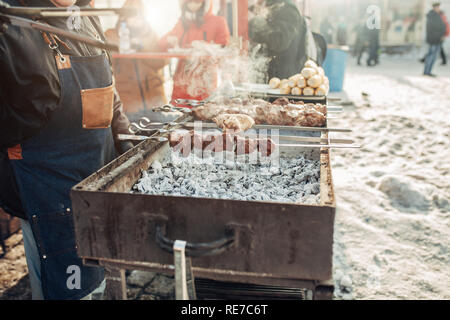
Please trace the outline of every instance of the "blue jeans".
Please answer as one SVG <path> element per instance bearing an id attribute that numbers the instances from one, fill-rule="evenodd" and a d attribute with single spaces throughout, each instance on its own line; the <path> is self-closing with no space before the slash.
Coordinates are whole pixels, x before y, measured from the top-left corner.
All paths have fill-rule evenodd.
<path id="1" fill-rule="evenodd" d="M 441 44 L 432 44 L 434 45 L 430 45 L 429 50 L 425 58 L 425 67 L 424 74 L 426 75 L 430 75 L 434 64 L 437 58 L 437 56 L 441 49 Z"/>
<path id="2" fill-rule="evenodd" d="M 31 226 L 28 221 L 21 219 L 21 225 L 23 237 L 25 251 L 27 264 L 29 273 L 30 284 L 32 293 L 32 300 L 44 300 L 41 281 L 41 264 L 40 257 L 36 243 L 33 235 Z M 101 300 L 101 296 L 102 296 L 105 289 L 106 283 L 104 280 L 103 283 L 93 292 L 80 300 L 92 300 L 93 298 L 100 297 L 97 299 Z"/>

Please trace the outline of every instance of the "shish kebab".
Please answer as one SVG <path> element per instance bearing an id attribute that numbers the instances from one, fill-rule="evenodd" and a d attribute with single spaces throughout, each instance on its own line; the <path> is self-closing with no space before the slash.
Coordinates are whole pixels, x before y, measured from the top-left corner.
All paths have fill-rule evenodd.
<path id="1" fill-rule="evenodd" d="M 199 128 L 221 128 L 225 134 L 232 136 L 246 131 L 252 128 L 259 129 L 279 129 L 309 131 L 319 131 L 330 132 L 334 131 L 343 132 L 351 132 L 351 130 L 343 129 L 336 129 L 320 127 L 326 124 L 327 107 L 319 104 L 304 105 L 303 102 L 291 103 L 286 99 L 279 99 L 272 104 L 263 100 L 254 100 L 250 103 L 243 103 L 240 98 L 239 103 L 229 104 L 212 103 L 192 109 L 197 119 L 202 120 L 211 120 L 215 122 L 211 123 L 182 123 L 178 125 L 175 123 L 161 124 L 157 123 L 152 123 L 146 118 L 142 118 L 139 124 L 135 123 L 130 127 L 131 133 L 136 133 L 140 131 L 151 131 L 155 130 L 160 133 L 174 132 L 170 127 Z M 340 148 L 358 148 L 359 146 L 353 145 L 354 140 L 338 139 L 329 139 L 280 135 L 278 139 L 307 143 L 316 143 L 315 145 L 311 144 L 284 144 L 278 146 L 297 147 L 317 147 Z M 155 125 L 168 125 L 170 129 L 150 128 Z M 279 125 L 255 125 L 256 121 L 262 124 L 266 122 Z M 257 140 L 253 139 L 257 145 L 262 142 Z M 306 127 L 298 127 L 299 123 Z M 173 134 L 171 134 L 171 141 L 173 141 Z M 246 138 L 251 138 L 246 134 Z M 250 113 L 254 118 L 249 115 Z"/>
<path id="2" fill-rule="evenodd" d="M 133 123 L 130 127 L 130 132 L 135 134 L 141 131 L 148 131 L 161 134 L 170 133 L 170 139 L 173 144 L 175 140 L 180 139 L 180 132 L 183 132 L 180 128 L 195 129 L 199 126 L 199 123 L 185 122 L 155 123 L 151 123 L 149 119 L 143 117 L 139 124 Z M 223 128 L 223 135 L 229 135 L 233 141 L 237 137 L 242 138 L 244 134 L 246 139 L 256 138 L 257 141 L 260 135 L 251 133 L 241 134 L 248 130 L 253 125 L 253 119 L 244 115 L 230 115 L 224 114 L 219 118 L 222 122 L 230 121 L 230 123 L 220 125 L 218 126 Z M 340 148 L 360 148 L 356 145 L 353 145 L 354 141 L 346 139 L 329 139 L 314 137 L 307 137 L 280 135 L 278 137 L 279 140 L 286 140 L 294 142 L 315 143 L 317 144 L 288 144 L 278 145 L 281 147 L 285 146 L 290 147 L 317 147 Z M 149 139 L 155 140 L 160 142 L 167 141 L 167 138 L 154 135 L 150 137 L 137 135 L 119 135 L 119 139 L 131 141 L 141 141 Z M 207 132 L 205 138 L 200 138 L 207 143 L 213 137 L 218 135 L 218 133 Z M 190 132 L 189 136 L 193 138 L 198 132 L 194 130 L 188 131 L 184 129 L 184 132 Z M 208 123 L 206 128 L 217 129 L 218 125 L 212 123 Z M 156 125 L 160 128 L 148 128 L 152 125 Z M 345 129 L 335 129 L 345 131 L 352 131 Z M 305 128 L 313 131 L 317 131 L 312 128 Z M 225 117 L 236 117 L 233 119 L 228 119 Z M 196 140 L 199 141 L 199 136 L 196 135 Z M 291 129 L 291 127 L 284 127 L 287 129 Z M 238 121 L 242 119 L 242 124 Z M 203 129 L 205 124 L 201 124 Z M 273 127 L 278 129 L 281 127 Z M 161 128 L 162 125 L 166 128 Z M 225 141 L 228 138 L 224 137 Z M 271 126 L 266 126 L 270 128 Z"/>
<path id="3" fill-rule="evenodd" d="M 269 156 L 275 147 L 318 147 L 341 148 L 359 148 L 359 146 L 350 144 L 332 144 L 331 139 L 324 139 L 326 144 L 322 144 L 323 140 L 321 139 L 319 144 L 312 145 L 308 144 L 287 144 L 277 145 L 270 139 L 256 139 L 239 137 L 238 134 L 246 131 L 254 127 L 256 123 L 267 123 L 271 125 L 285 126 L 288 128 L 291 126 L 295 127 L 302 126 L 319 128 L 326 125 L 327 106 L 319 104 L 306 105 L 302 102 L 292 105 L 288 99 L 277 99 L 273 104 L 260 99 L 257 104 L 249 105 L 247 109 L 242 105 L 230 108 L 219 106 L 215 108 L 211 106 L 209 110 L 205 112 L 206 105 L 200 110 L 194 110 L 194 114 L 199 118 L 203 120 L 213 120 L 219 128 L 223 130 L 224 141 L 230 139 L 225 136 L 230 135 L 234 141 L 236 153 L 239 153 L 239 144 L 244 144 L 244 153 L 251 153 L 257 148 L 263 155 L 267 154 Z M 297 137 L 287 137 L 295 141 Z M 215 136 L 212 136 L 211 141 L 215 141 Z M 278 137 L 283 140 L 283 135 Z M 196 140 L 195 134 L 194 132 L 194 141 Z M 354 141 L 346 141 L 352 143 Z"/>
<path id="4" fill-rule="evenodd" d="M 217 125 L 223 128 L 226 124 L 223 118 L 228 118 L 227 123 L 242 121 L 248 121 L 242 116 L 237 116 L 242 119 L 232 119 L 232 116 L 223 117 L 222 114 L 233 115 L 246 115 L 252 118 L 255 122 L 252 128 L 259 129 L 274 129 L 304 131 L 341 132 L 351 132 L 351 130 L 324 127 L 330 111 L 328 106 L 317 104 L 306 104 L 301 101 L 290 101 L 285 98 L 281 98 L 272 103 L 260 99 L 252 100 L 247 100 L 239 98 L 232 99 L 219 97 L 219 99 L 207 101 L 191 109 L 185 108 L 174 108 L 174 110 L 163 110 L 159 107 L 153 111 L 190 111 L 184 113 L 189 113 L 193 115 L 196 120 L 204 121 L 201 127 L 208 128 L 213 128 Z M 142 118 L 140 122 L 133 124 L 132 131 L 145 130 L 152 126 L 158 126 L 158 124 L 153 124 L 145 118 Z M 185 127 L 194 127 L 194 123 L 185 123 Z M 336 111 L 341 111 L 337 107 Z"/>
<path id="5" fill-rule="evenodd" d="M 241 155 L 250 154 L 254 152 L 259 152 L 262 156 L 267 157 L 271 156 L 276 149 L 282 147 L 296 147 L 313 148 L 317 147 L 330 148 L 359 148 L 355 145 L 334 144 L 336 145 L 308 144 L 277 144 L 269 137 L 250 138 L 228 133 L 197 133 L 192 130 L 190 131 L 180 131 L 172 132 L 169 137 L 169 143 L 175 152 L 179 152 L 186 157 L 190 155 L 195 150 L 206 152 L 233 152 L 237 155 Z"/>
<path id="6" fill-rule="evenodd" d="M 302 101 L 296 102 L 292 102 L 284 98 L 280 98 L 272 103 L 259 99 L 245 103 L 240 103 L 237 100 L 230 103 L 223 103 L 211 102 L 193 109 L 193 115 L 197 120 L 208 121 L 215 121 L 218 125 L 223 122 L 219 119 L 222 114 L 241 114 L 251 118 L 255 121 L 252 126 L 256 124 L 263 124 L 285 126 L 325 127 L 327 117 L 327 106 L 320 104 L 306 104 Z"/>

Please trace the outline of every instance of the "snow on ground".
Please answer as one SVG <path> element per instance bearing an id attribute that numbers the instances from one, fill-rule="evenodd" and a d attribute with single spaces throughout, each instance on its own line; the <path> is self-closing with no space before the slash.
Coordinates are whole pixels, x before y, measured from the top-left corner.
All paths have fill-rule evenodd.
<path id="1" fill-rule="evenodd" d="M 340 119 L 330 120 L 330 126 L 353 128 L 352 135 L 363 148 L 356 150 L 334 150 L 332 163 L 337 205 L 334 252 L 334 277 L 337 287 L 335 294 L 338 299 L 450 299 L 450 81 L 450 68 L 436 64 L 434 71 L 439 78 L 422 77 L 423 67 L 416 59 L 406 59 L 382 57 L 380 66 L 371 68 L 356 66 L 353 60 L 349 62 L 345 85 L 345 91 L 353 105 L 345 106 Z"/>

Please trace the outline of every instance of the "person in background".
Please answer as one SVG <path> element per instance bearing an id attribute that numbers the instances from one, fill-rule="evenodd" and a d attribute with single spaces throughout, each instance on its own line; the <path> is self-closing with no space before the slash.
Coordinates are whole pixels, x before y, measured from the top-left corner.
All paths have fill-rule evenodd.
<path id="1" fill-rule="evenodd" d="M 253 10 L 258 14 L 249 21 L 249 37 L 255 43 L 264 45 L 268 56 L 274 58 L 269 62 L 268 78 L 277 77 L 281 79 L 286 79 L 294 74 L 299 72 L 306 61 L 310 58 L 314 59 L 313 54 L 310 54 L 309 49 L 315 44 L 312 34 L 308 28 L 304 17 L 302 16 L 297 7 L 291 0 L 266 0 L 258 3 L 261 8 L 257 10 Z M 311 46 L 307 46 L 308 42 Z"/>
<path id="2" fill-rule="evenodd" d="M 366 26 L 367 42 L 368 40 L 369 56 L 367 62 L 367 66 L 374 66 L 379 64 L 379 59 L 380 39 L 380 30 L 377 28 L 368 29 Z"/>
<path id="3" fill-rule="evenodd" d="M 426 40 L 429 45 L 429 49 L 427 54 L 425 58 L 425 64 L 424 75 L 427 76 L 435 77 L 435 75 L 431 73 L 438 54 L 440 52 L 443 40 L 444 41 L 447 30 L 446 26 L 441 16 L 440 4 L 441 3 L 437 2 L 432 5 L 433 9 L 427 14 Z"/>
<path id="4" fill-rule="evenodd" d="M 355 25 L 354 29 L 353 29 L 356 34 L 354 49 L 354 53 L 357 59 L 357 64 L 361 66 L 361 59 L 368 46 L 368 38 L 367 40 L 368 34 L 367 36 L 368 29 L 366 24 L 366 20 L 365 19 L 359 23 Z"/>
<path id="5" fill-rule="evenodd" d="M 213 9 L 211 0 L 180 0 L 182 14 L 180 19 L 174 28 L 159 41 L 159 46 L 162 51 L 166 51 L 171 48 L 191 48 L 194 41 L 200 41 L 225 46 L 229 43 L 230 37 L 229 29 L 225 18 L 214 15 L 212 11 Z M 188 59 L 183 59 L 178 62 L 174 77 L 172 100 L 183 99 L 203 100 L 209 97 L 217 88 L 218 66 L 204 58 L 200 61 L 191 61 Z"/>
<path id="6" fill-rule="evenodd" d="M 328 44 L 332 44 L 333 42 L 334 27 L 332 25 L 329 21 L 328 17 L 326 16 L 325 16 L 321 23 L 320 28 L 320 32 L 321 34 L 325 39 L 327 43 Z"/>
<path id="7" fill-rule="evenodd" d="M 168 60 L 158 59 L 139 59 L 115 58 L 113 61 L 113 67 L 115 74 L 116 82 L 116 86 L 124 105 L 124 110 L 132 121 L 136 120 L 142 116 L 150 109 L 167 104 L 167 100 L 164 88 L 164 72 L 163 68 L 168 64 Z M 115 29 L 106 30 L 105 34 L 109 41 L 120 43 L 119 31 L 121 27 L 125 25 L 130 31 L 130 38 L 131 50 L 139 52 L 152 52 L 159 51 L 158 43 L 159 38 L 147 21 L 144 16 L 145 8 L 142 0 L 127 0 L 123 7 L 134 7 L 138 9 L 141 14 L 124 19 L 119 20 Z"/>
<path id="8" fill-rule="evenodd" d="M 444 39 L 442 42 L 441 46 L 441 50 L 440 52 L 442 61 L 442 65 L 446 65 L 447 63 L 447 59 L 443 43 L 446 37 L 448 37 L 450 34 L 450 26 L 448 22 L 448 20 L 443 10 L 442 12 L 441 10 L 440 14 L 443 21 L 446 27 L 446 31 Z"/>
<path id="9" fill-rule="evenodd" d="M 337 29 L 337 34 L 336 39 L 339 46 L 346 46 L 347 44 L 348 36 L 347 29 L 347 25 L 345 19 L 342 17 L 341 16 Z"/>
<path id="10" fill-rule="evenodd" d="M 440 14 L 442 19 L 446 26 L 446 32 L 445 37 L 448 37 L 450 34 L 450 26 L 448 22 L 447 18 L 444 12 L 442 10 Z M 442 62 L 441 65 L 446 65 L 447 63 L 447 59 L 445 51 L 443 44 L 441 46 L 440 54 Z M 426 54 L 420 61 L 420 62 L 424 63 L 426 58 Z"/>

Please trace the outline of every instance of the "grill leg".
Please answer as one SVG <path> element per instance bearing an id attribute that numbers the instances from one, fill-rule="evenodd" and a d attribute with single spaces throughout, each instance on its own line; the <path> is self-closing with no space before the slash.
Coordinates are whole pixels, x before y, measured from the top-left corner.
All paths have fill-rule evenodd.
<path id="1" fill-rule="evenodd" d="M 314 291 L 314 295 L 313 299 L 316 300 L 332 300 L 334 292 L 334 284 L 332 280 L 327 280 L 329 281 L 319 282 Z"/>
<path id="2" fill-rule="evenodd" d="M 127 300 L 127 292 L 126 283 L 125 270 L 121 269 L 119 270 L 106 268 L 106 281 L 105 300 Z"/>
<path id="3" fill-rule="evenodd" d="M 176 240 L 173 247 L 174 251 L 175 279 L 176 300 L 196 300 L 195 284 L 195 280 L 192 272 L 191 259 L 186 257 L 185 253 L 186 241 Z"/>
<path id="4" fill-rule="evenodd" d="M 192 269 L 192 263 L 191 258 L 187 258 L 186 260 L 187 276 L 186 274 L 187 281 L 187 285 L 188 293 L 190 300 L 197 300 L 196 290 L 195 285 L 195 280 Z"/>

